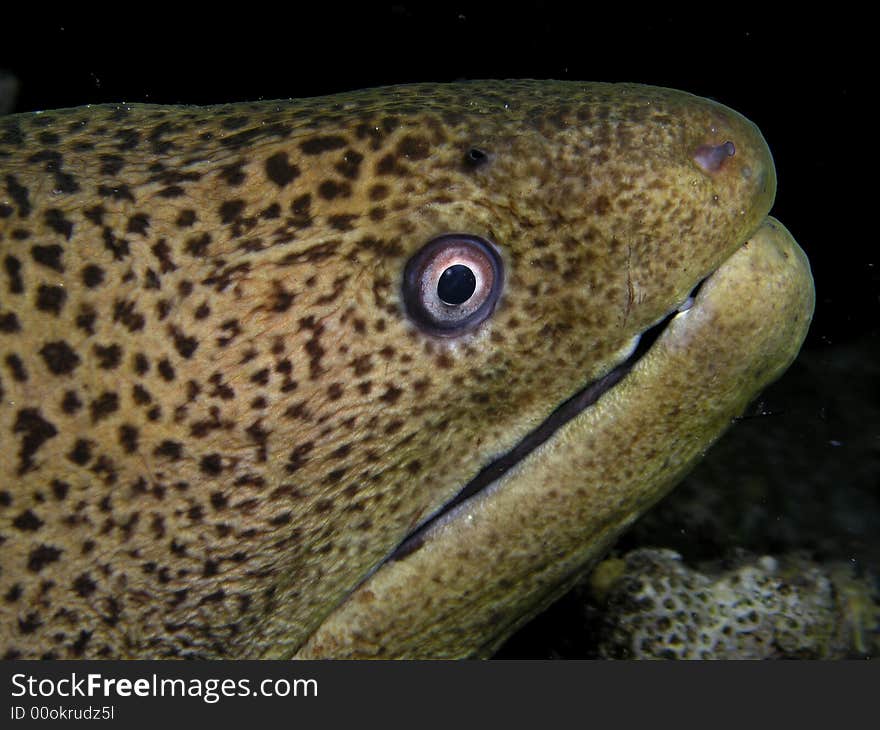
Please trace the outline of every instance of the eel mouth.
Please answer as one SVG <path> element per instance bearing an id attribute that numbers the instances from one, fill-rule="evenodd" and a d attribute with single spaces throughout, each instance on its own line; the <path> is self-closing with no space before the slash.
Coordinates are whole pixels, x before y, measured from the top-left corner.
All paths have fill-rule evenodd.
<path id="1" fill-rule="evenodd" d="M 543 422 L 521 439 L 514 447 L 485 466 L 457 493 L 446 503 L 409 533 L 389 555 L 384 562 L 391 562 L 403 559 L 421 547 L 430 528 L 445 518 L 462 503 L 477 496 L 552 437 L 561 427 L 575 418 L 623 379 L 641 358 L 645 356 L 672 320 L 677 314 L 690 308 L 704 283 L 711 277 L 711 273 L 696 284 L 687 298 L 659 321 L 637 336 L 637 344 L 629 356 L 603 376 L 589 383 L 557 407 Z"/>

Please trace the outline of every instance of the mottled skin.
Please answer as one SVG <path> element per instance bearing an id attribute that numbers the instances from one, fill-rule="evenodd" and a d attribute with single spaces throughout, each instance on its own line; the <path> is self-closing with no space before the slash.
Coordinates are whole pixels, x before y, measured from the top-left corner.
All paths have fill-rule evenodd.
<path id="1" fill-rule="evenodd" d="M 412 529 L 452 497 L 480 468 L 519 441 L 564 399 L 618 363 L 637 335 L 670 311 L 756 229 L 772 204 L 776 178 L 766 145 L 753 125 L 720 105 L 679 92 L 646 87 L 554 82 L 479 82 L 377 89 L 320 99 L 211 107 L 97 106 L 0 119 L 0 630 L 6 657 L 290 657 Z M 505 289 L 494 315 L 466 336 L 439 339 L 423 333 L 405 316 L 399 284 L 407 259 L 433 237 L 454 231 L 480 235 L 499 245 L 506 270 Z M 463 621 L 454 638 L 381 644 L 380 651 L 359 651 L 357 638 L 333 633 L 338 611 L 308 650 L 318 654 L 461 655 L 484 652 L 499 639 Z M 578 567 L 523 597 L 516 583 L 553 557 L 517 522 L 494 526 L 519 540 L 531 560 L 505 583 L 503 633 L 545 601 Z M 755 352 L 762 371 L 778 373 L 796 351 L 810 314 L 805 305 L 764 314 L 779 329 L 794 312 L 797 322 L 784 344 Z M 420 609 L 412 616 L 386 605 L 377 628 L 392 615 L 403 628 L 456 622 Z M 697 150 L 734 141 L 736 153 L 707 170 Z M 651 480 L 631 485 L 634 501 L 646 506 L 660 487 Z M 736 381 L 737 404 L 752 395 L 767 377 Z M 571 475 L 555 458 L 539 460 L 537 473 Z M 375 572 L 381 575 L 431 553 L 422 549 Z M 415 576 L 410 585 L 425 596 L 443 587 Z M 576 553 L 596 539 L 582 531 L 565 550 Z M 699 450 L 716 435 L 692 424 Z M 808 275 L 785 282 L 781 289 L 803 291 Z M 581 471 L 574 487 L 588 493 L 589 475 Z"/>

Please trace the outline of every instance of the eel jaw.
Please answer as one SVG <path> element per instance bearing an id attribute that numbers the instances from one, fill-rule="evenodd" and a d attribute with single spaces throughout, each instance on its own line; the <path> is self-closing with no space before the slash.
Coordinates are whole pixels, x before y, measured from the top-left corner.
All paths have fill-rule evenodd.
<path id="1" fill-rule="evenodd" d="M 608 391 L 557 429 L 549 438 L 480 491 L 452 507 L 418 533 L 418 547 L 383 563 L 331 612 L 295 655 L 299 658 L 442 657 L 490 656 L 512 632 L 570 588 L 638 517 L 672 489 L 757 394 L 785 370 L 797 354 L 811 320 L 815 296 L 808 261 L 788 232 L 770 218 L 705 281 L 690 308 L 671 315 L 652 345 Z"/>
<path id="2" fill-rule="evenodd" d="M 581 413 L 618 384 L 650 349 L 674 316 L 690 307 L 704 281 L 709 278 L 710 274 L 696 285 L 683 304 L 677 307 L 658 322 L 633 338 L 633 344 L 625 349 L 630 353 L 606 374 L 590 382 L 561 404 L 540 424 L 521 439 L 514 447 L 485 466 L 451 499 L 423 521 L 401 541 L 382 562 L 400 560 L 421 547 L 426 534 L 434 524 L 445 519 L 461 504 L 472 498 L 477 498 L 519 463 L 552 437 L 558 430 Z"/>

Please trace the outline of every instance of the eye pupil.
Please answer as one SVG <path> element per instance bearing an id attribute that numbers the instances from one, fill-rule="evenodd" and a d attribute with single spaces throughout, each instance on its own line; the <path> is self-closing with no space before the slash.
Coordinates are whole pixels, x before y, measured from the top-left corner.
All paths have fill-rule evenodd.
<path id="1" fill-rule="evenodd" d="M 456 264 L 444 270 L 438 281 L 437 294 L 444 303 L 451 305 L 462 304 L 471 298 L 476 288 L 476 278 L 471 269 L 464 265 Z"/>
<path id="2" fill-rule="evenodd" d="M 497 247 L 491 242 L 478 236 L 465 233 L 448 233 L 431 239 L 410 257 L 404 268 L 401 293 L 403 304 L 410 319 L 427 334 L 438 337 L 456 337 L 473 331 L 492 314 L 503 290 L 504 276 L 503 260 Z"/>

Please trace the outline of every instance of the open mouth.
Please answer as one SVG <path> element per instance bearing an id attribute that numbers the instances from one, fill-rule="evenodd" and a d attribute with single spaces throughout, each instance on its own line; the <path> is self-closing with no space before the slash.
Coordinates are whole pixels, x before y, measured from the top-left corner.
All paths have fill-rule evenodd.
<path id="1" fill-rule="evenodd" d="M 412 531 L 387 558 L 389 562 L 403 559 L 421 547 L 430 528 L 451 513 L 455 508 L 484 490 L 553 436 L 561 427 L 576 417 L 624 378 L 641 358 L 648 352 L 672 319 L 680 312 L 690 307 L 707 277 L 695 286 L 685 302 L 639 336 L 638 344 L 628 357 L 605 375 L 591 382 L 557 407 L 541 424 L 529 433 L 510 450 L 485 466 L 449 501 Z"/>

